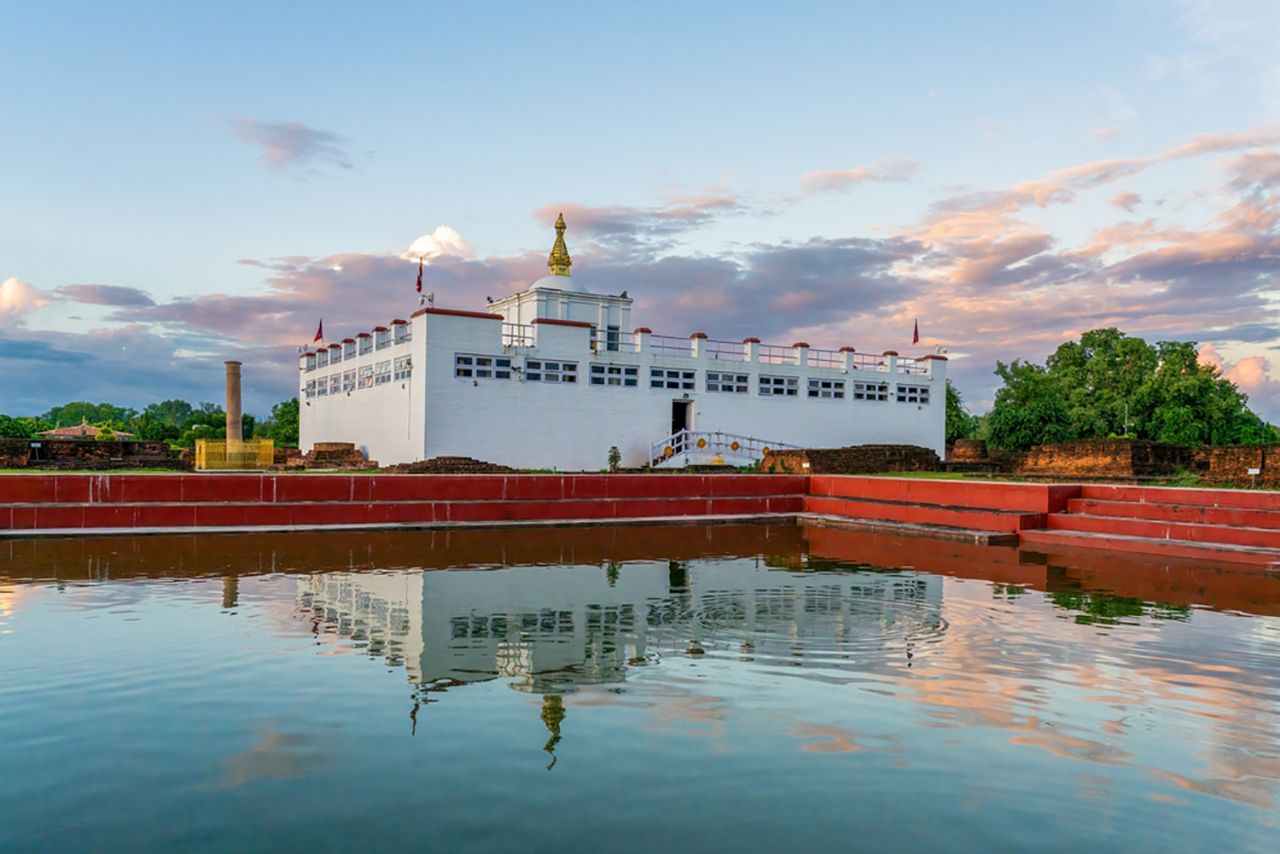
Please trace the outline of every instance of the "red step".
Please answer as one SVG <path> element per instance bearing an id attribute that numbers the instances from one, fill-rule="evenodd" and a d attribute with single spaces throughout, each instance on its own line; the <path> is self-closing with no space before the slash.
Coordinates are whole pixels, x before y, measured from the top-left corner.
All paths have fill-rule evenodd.
<path id="1" fill-rule="evenodd" d="M 1193 505 L 1215 507 L 1231 507 L 1260 510 L 1280 511 L 1280 491 L 1232 489 L 1213 489 L 1086 484 L 1081 486 L 1079 498 L 1161 504 Z"/>
<path id="2" fill-rule="evenodd" d="M 1137 553 L 1195 560 L 1254 566 L 1265 571 L 1280 570 L 1280 549 L 1263 549 L 1218 543 L 1204 543 L 1133 536 L 1110 535 L 1062 530 L 1041 529 L 1020 531 L 1020 544 L 1025 547 L 1043 546 L 1058 549 L 1098 549 L 1113 552 Z"/>
<path id="3" fill-rule="evenodd" d="M 425 500 L 511 500 L 693 498 L 801 494 L 807 492 L 807 476 L 718 474 L 700 475 L 629 475 L 625 474 L 503 475 L 251 474 L 184 473 L 180 474 L 36 474 L 0 475 L 0 504 L 120 503 L 323 502 Z"/>
<path id="4" fill-rule="evenodd" d="M 815 496 L 898 502 L 974 509 L 1031 513 L 1057 512 L 1065 508 L 1067 500 L 1078 495 L 1080 491 L 1079 485 L 1035 484 L 907 478 L 836 475 L 811 475 L 809 482 L 809 492 Z"/>
<path id="5" fill-rule="evenodd" d="M 125 528 L 367 525 L 399 523 L 452 523 L 463 522 L 650 518 L 659 517 L 794 514 L 803 511 L 803 495 L 747 496 L 716 497 L 517 501 L 274 502 L 172 503 L 57 503 L 0 505 L 0 530 L 98 529 Z"/>
<path id="6" fill-rule="evenodd" d="M 1213 524 L 1202 524 L 1116 517 L 1072 514 L 1053 514 L 1048 517 L 1048 529 L 1107 535 L 1137 537 L 1158 540 L 1177 540 L 1189 542 L 1222 544 L 1260 548 L 1280 549 L 1280 529 L 1273 529 Z"/>
<path id="7" fill-rule="evenodd" d="M 1199 505 L 1151 503 L 1082 498 L 1068 500 L 1069 513 L 1112 517 L 1262 528 L 1280 528 L 1280 511 Z"/>
<path id="8" fill-rule="evenodd" d="M 1000 532 L 1015 532 L 1025 528 L 1042 527 L 1045 523 L 1045 514 L 912 503 L 868 500 L 853 498 L 810 495 L 804 500 L 806 512 L 852 518 L 940 526 L 970 530 Z"/>

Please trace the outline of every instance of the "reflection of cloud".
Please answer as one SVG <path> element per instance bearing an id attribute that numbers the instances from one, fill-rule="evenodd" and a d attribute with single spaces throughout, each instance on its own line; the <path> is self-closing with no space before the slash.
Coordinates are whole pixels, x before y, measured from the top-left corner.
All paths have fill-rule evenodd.
<path id="1" fill-rule="evenodd" d="M 258 740 L 249 750 L 229 756 L 223 763 L 223 787 L 235 787 L 262 780 L 280 780 L 304 777 L 321 771 L 328 765 L 329 759 L 324 753 L 316 737 L 305 733 L 279 729 L 279 721 L 266 721 L 258 729 Z"/>
<path id="2" fill-rule="evenodd" d="M 813 724 L 801 723 L 795 727 L 795 736 L 799 739 L 821 739 L 817 741 L 808 741 L 800 747 L 802 751 L 812 753 L 851 753 L 858 752 L 862 748 L 855 742 L 853 734 L 838 728 Z"/>

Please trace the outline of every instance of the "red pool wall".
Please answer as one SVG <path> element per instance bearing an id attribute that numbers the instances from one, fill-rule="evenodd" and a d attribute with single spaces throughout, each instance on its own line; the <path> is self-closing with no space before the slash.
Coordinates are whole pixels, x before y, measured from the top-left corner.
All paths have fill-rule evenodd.
<path id="1" fill-rule="evenodd" d="M 299 526 L 645 518 L 798 513 L 803 509 L 806 476 L 746 475 L 452 475 L 145 474 L 0 475 L 0 530 L 186 527 Z"/>

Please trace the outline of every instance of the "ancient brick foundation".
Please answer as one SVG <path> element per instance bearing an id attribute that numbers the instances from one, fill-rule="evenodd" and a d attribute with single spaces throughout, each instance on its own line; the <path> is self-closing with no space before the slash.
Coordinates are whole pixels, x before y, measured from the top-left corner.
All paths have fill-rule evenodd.
<path id="1" fill-rule="evenodd" d="M 956 439 L 948 449 L 947 462 L 972 463 L 989 463 L 989 455 L 986 441 L 973 439 Z"/>
<path id="2" fill-rule="evenodd" d="M 376 469 L 378 466 L 376 462 L 368 460 L 362 452 L 356 449 L 353 443 L 333 442 L 317 442 L 303 458 L 305 469 Z"/>
<path id="3" fill-rule="evenodd" d="M 163 468 L 181 470 L 191 466 L 173 454 L 166 442 L 130 441 L 102 441 L 78 439 L 2 439 L 0 443 L 0 467 L 11 468 L 83 470 L 98 470 L 120 468 Z"/>
<path id="4" fill-rule="evenodd" d="M 891 472 L 934 471 L 941 469 L 941 462 L 935 452 L 929 449 L 910 445 L 861 445 L 842 448 L 774 450 L 767 451 L 760 470 L 767 473 L 817 474 L 867 474 Z"/>
<path id="5" fill-rule="evenodd" d="M 466 457 L 452 456 L 441 456 L 429 460 L 400 464 L 382 469 L 389 472 L 417 474 L 488 474 L 513 473 L 515 469 Z"/>

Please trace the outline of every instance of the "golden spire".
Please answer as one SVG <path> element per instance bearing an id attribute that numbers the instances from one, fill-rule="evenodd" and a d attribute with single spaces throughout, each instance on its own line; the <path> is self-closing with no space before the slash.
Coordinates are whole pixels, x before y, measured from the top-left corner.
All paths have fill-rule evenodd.
<path id="1" fill-rule="evenodd" d="M 548 266 L 552 275 L 563 276 L 569 276 L 572 262 L 564 238 L 564 233 L 566 226 L 562 213 L 560 212 L 555 223 L 556 238 L 548 259 Z"/>

